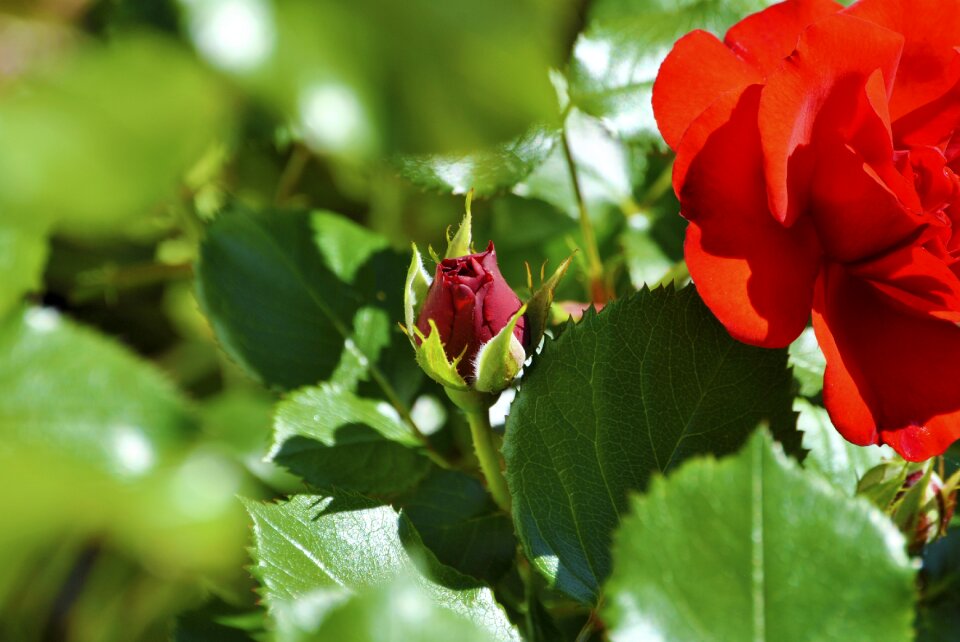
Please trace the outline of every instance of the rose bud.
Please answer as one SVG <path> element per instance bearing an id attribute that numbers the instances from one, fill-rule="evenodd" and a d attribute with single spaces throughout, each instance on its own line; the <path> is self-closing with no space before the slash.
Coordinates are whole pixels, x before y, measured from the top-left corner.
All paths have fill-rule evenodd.
<path id="1" fill-rule="evenodd" d="M 909 530 L 906 535 L 910 541 L 909 550 L 915 554 L 919 554 L 925 545 L 932 542 L 945 532 L 953 515 L 956 499 L 954 494 L 944 495 L 943 490 L 943 480 L 935 473 L 931 472 L 927 479 L 921 469 L 909 474 L 904 482 L 903 489 L 898 495 L 898 499 L 904 498 L 911 488 L 925 483 L 925 487 L 919 489 L 919 504 L 912 515 L 907 515 L 903 521 Z M 902 506 L 908 507 L 907 501 Z"/>
<path id="2" fill-rule="evenodd" d="M 884 462 L 867 472 L 858 484 L 858 494 L 867 498 L 888 514 L 907 539 L 909 551 L 913 554 L 920 554 L 926 544 L 931 543 L 945 532 L 953 516 L 956 500 L 957 475 L 953 477 L 945 484 L 939 475 L 933 471 L 931 466 L 905 465 L 901 462 Z"/>
<path id="3" fill-rule="evenodd" d="M 430 321 L 434 322 L 444 346 L 445 353 L 450 360 L 458 359 L 457 370 L 469 384 L 476 380 L 476 358 L 481 348 L 506 326 L 521 307 L 521 301 L 504 279 L 498 267 L 494 246 L 491 240 L 485 252 L 442 260 L 437 266 L 434 280 L 427 294 L 417 322 L 417 327 L 425 336 L 431 332 Z M 522 315 L 514 325 L 513 332 L 522 349 L 527 343 L 526 321 Z"/>
<path id="4" fill-rule="evenodd" d="M 470 197 L 468 193 L 466 214 L 456 235 L 449 237 L 445 259 L 439 260 L 433 280 L 424 268 L 421 256 L 415 244 L 407 277 L 404 297 L 405 317 L 402 327 L 410 338 L 419 364 L 426 374 L 442 385 L 458 405 L 489 405 L 494 396 L 512 383 L 527 358 L 532 356 L 544 335 L 557 285 L 567 270 L 572 258 L 566 259 L 548 279 L 541 268 L 541 284 L 526 303 L 522 302 L 500 273 L 492 240 L 484 252 L 472 252 Z M 528 268 L 528 288 L 533 291 L 533 279 Z"/>

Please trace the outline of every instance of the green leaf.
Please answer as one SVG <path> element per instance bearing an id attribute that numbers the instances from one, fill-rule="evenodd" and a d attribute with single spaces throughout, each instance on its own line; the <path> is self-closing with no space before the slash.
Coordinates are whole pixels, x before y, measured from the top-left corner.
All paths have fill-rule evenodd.
<path id="1" fill-rule="evenodd" d="M 677 292 L 672 287 L 642 292 L 608 305 L 599 315 L 589 309 L 580 324 L 568 325 L 557 340 L 548 341 L 525 375 L 507 422 L 504 450 L 517 530 L 529 558 L 557 589 L 582 602 L 594 603 L 610 570 L 609 540 L 627 506 L 627 491 L 644 489 L 653 473 L 666 472 L 690 456 L 703 453 L 725 454 L 737 450 L 760 421 L 768 421 L 775 435 L 797 452 L 801 435 L 794 430 L 790 374 L 786 367 L 786 351 L 754 348 L 733 340 L 700 300 L 692 286 Z"/>
<path id="2" fill-rule="evenodd" d="M 217 575 L 241 563 L 242 551 L 242 512 L 234 500 L 242 479 L 239 468 L 223 457 L 207 450 L 185 452 L 195 435 L 195 422 L 190 405 L 160 372 L 111 339 L 76 324 L 51 309 L 31 308 L 13 313 L 0 324 L 0 492 L 5 518 L 0 521 L 0 567 L 21 566 L 26 574 L 47 547 L 71 547 L 73 542 L 101 541 L 106 556 L 111 549 L 150 568 L 164 568 L 168 578 L 185 578 L 198 573 Z M 8 591 L 19 575 L 0 573 L 0 604 Z"/>
<path id="3" fill-rule="evenodd" d="M 314 211 L 311 216 L 311 224 L 315 233 L 316 244 L 328 268 L 344 283 L 352 283 L 357 271 L 372 255 L 389 246 L 387 240 L 346 218 L 328 211 Z"/>
<path id="4" fill-rule="evenodd" d="M 181 178 L 229 125 L 228 104 L 222 85 L 202 69 L 182 47 L 156 37 L 124 37 L 113 39 L 108 45 L 86 44 L 64 64 L 58 64 L 22 82 L 15 91 L 5 93 L 0 109 L 0 204 L 6 217 L 57 222 L 77 233 L 114 232 L 116 224 L 128 218 L 141 216 L 158 202 L 174 193 Z"/>
<path id="5" fill-rule="evenodd" d="M 867 471 L 885 460 L 896 460 L 896 454 L 887 446 L 859 446 L 846 441 L 832 424 L 826 410 L 798 397 L 794 404 L 794 410 L 798 412 L 798 427 L 803 433 L 802 447 L 809 451 L 804 461 L 804 467 L 816 471 L 825 477 L 835 486 L 851 496 L 856 494 L 857 484 Z"/>
<path id="6" fill-rule="evenodd" d="M 411 642 L 489 642 L 496 639 L 476 623 L 437 605 L 426 591 L 410 578 L 400 577 L 391 584 L 370 589 L 354 597 L 331 612 L 317 631 L 316 640 L 335 640 L 339 642 L 381 642 L 388 640 Z"/>
<path id="7" fill-rule="evenodd" d="M 142 475 L 179 451 L 194 423 L 188 406 L 172 384 L 158 372 L 118 345 L 92 331 L 73 324 L 51 308 L 28 308 L 12 315 L 0 327 L 0 413 L 0 440 L 42 446 L 53 445 L 88 463 L 124 479 Z"/>
<path id="8" fill-rule="evenodd" d="M 316 217 L 306 212 L 268 211 L 257 214 L 239 209 L 221 214 L 208 229 L 197 267 L 197 295 L 225 351 L 264 383 L 289 389 L 329 379 L 340 361 L 346 340 L 354 337 L 351 328 L 356 312 L 362 308 L 380 308 L 392 319 L 401 319 L 405 261 L 391 250 L 377 253 L 356 272 L 351 286 L 343 282 L 328 268 L 330 249 L 323 255 L 315 245 L 314 222 L 329 220 L 327 213 Z M 365 354 L 368 369 L 376 368 L 375 354 Z M 407 345 L 398 329 L 392 329 L 394 339 Z M 352 347 L 359 350 L 361 339 L 355 338 Z M 344 257 L 348 249 L 343 247 L 339 256 Z"/>
<path id="9" fill-rule="evenodd" d="M 21 299 L 24 293 L 38 289 L 41 285 L 42 270 L 47 258 L 48 245 L 45 231 L 34 226 L 19 225 L 15 222 L 3 221 L 0 225 L 0 274 L 4 275 L 0 283 L 0 318 L 4 317 Z"/>
<path id="10" fill-rule="evenodd" d="M 263 584 L 263 596 L 281 634 L 315 631 L 326 616 L 353 593 L 389 583 L 399 575 L 412 575 L 437 605 L 466 617 L 500 640 L 519 640 L 518 635 L 489 589 L 466 586 L 465 578 L 451 569 L 434 564 L 430 579 L 420 575 L 401 538 L 402 531 L 418 551 L 422 546 L 415 531 L 403 527 L 405 519 L 388 506 L 377 506 L 357 496 L 333 497 L 297 495 L 285 503 L 269 504 L 246 501 L 246 507 L 253 520 L 256 565 L 253 570 Z"/>
<path id="11" fill-rule="evenodd" d="M 778 641 L 795 640 L 905 642 L 913 639 L 914 569 L 904 549 L 904 540 L 885 516 L 862 500 L 849 498 L 791 463 L 761 430 L 738 455 L 721 460 L 703 459 L 692 461 L 665 480 L 655 479 L 647 495 L 632 500 L 632 510 L 616 536 L 613 574 L 608 584 L 604 621 L 611 627 L 611 640 L 661 640 L 701 642 L 737 640 Z"/>
<path id="12" fill-rule="evenodd" d="M 467 154 L 447 155 L 407 156 L 398 159 L 400 170 L 404 177 L 421 186 L 455 194 L 464 194 L 472 188 L 478 197 L 489 196 L 515 185 L 524 179 L 537 167 L 544 162 L 557 143 L 558 135 L 556 131 L 538 126 L 516 139 L 489 149 Z"/>
<path id="13" fill-rule="evenodd" d="M 479 479 L 457 472 L 436 469 L 420 483 L 413 495 L 403 500 L 403 513 L 412 523 L 420 535 L 425 546 L 430 549 L 440 562 L 465 574 L 493 584 L 507 571 L 513 561 L 517 544 L 511 520 L 495 505 Z"/>
<path id="14" fill-rule="evenodd" d="M 799 394 L 808 397 L 815 397 L 821 392 L 823 385 L 823 379 L 826 367 L 825 357 L 819 347 L 813 328 L 808 327 L 801 334 L 788 348 L 790 364 L 793 368 L 794 376 L 799 383 Z"/>
<path id="15" fill-rule="evenodd" d="M 312 486 L 325 492 L 341 489 L 381 496 L 394 495 L 415 486 L 428 472 L 431 462 L 418 451 L 420 444 L 390 405 L 385 402 L 361 399 L 338 385 L 324 384 L 318 387 L 301 389 L 277 405 L 274 427 L 274 442 L 268 458 L 300 476 Z"/>
<path id="16" fill-rule="evenodd" d="M 651 103 L 653 83 L 661 63 L 677 39 L 695 29 L 705 29 L 722 37 L 726 30 L 741 18 L 770 4 L 764 0 L 678 0 L 674 2 L 659 0 L 598 0 L 590 5 L 586 28 L 576 41 L 570 65 L 570 83 L 569 90 L 571 102 L 585 112 L 600 118 L 618 136 L 627 140 L 659 140 Z"/>

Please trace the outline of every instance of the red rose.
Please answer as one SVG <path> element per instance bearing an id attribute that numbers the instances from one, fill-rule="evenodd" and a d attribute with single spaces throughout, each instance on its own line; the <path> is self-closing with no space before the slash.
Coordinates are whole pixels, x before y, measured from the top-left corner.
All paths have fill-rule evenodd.
<path id="1" fill-rule="evenodd" d="M 442 260 L 437 266 L 435 278 L 426 296 L 417 321 L 417 327 L 425 336 L 430 333 L 429 320 L 433 320 L 437 327 L 447 358 L 453 359 L 462 356 L 457 368 L 461 376 L 468 382 L 475 380 L 474 361 L 482 345 L 490 340 L 506 325 L 523 304 L 504 279 L 499 270 L 493 243 L 489 243 L 486 252 Z M 514 329 L 514 334 L 522 345 L 526 345 L 526 319 L 521 316 Z"/>
<path id="2" fill-rule="evenodd" d="M 835 425 L 847 440 L 860 445 L 887 443 L 908 460 L 922 460 L 941 453 L 960 436 L 960 97 L 960 0 L 863 0 L 846 9 L 830 0 L 790 0 L 750 16 L 730 29 L 723 42 L 700 30 L 681 38 L 662 66 L 654 88 L 654 109 L 663 137 L 677 153 L 673 184 L 689 223 L 684 252 L 700 295 L 734 337 L 758 346 L 781 347 L 790 343 L 807 324 L 812 309 L 814 329 L 827 360 L 823 397 Z"/>

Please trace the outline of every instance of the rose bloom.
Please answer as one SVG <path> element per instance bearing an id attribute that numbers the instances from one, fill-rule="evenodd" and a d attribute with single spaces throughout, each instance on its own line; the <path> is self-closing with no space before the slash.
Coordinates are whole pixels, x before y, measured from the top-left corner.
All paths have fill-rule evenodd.
<path id="1" fill-rule="evenodd" d="M 790 0 L 750 16 L 731 28 L 723 41 L 701 30 L 680 39 L 660 69 L 653 96 L 656 118 L 666 142 L 677 152 L 673 183 L 688 225 L 684 253 L 700 296 L 736 339 L 759 346 L 785 347 L 802 331 L 810 317 L 827 362 L 823 398 L 834 424 L 847 440 L 860 445 L 887 443 L 908 460 L 922 460 L 941 453 L 960 436 L 960 51 L 960 0 L 864 0 L 846 8 L 828 0 Z"/>
<path id="2" fill-rule="evenodd" d="M 475 359 L 482 345 L 490 340 L 506 326 L 523 304 L 499 272 L 494 245 L 490 242 L 485 252 L 442 260 L 437 266 L 436 274 L 420 311 L 416 326 L 426 337 L 430 332 L 429 320 L 433 320 L 444 344 L 444 352 L 451 360 L 463 356 L 458 365 L 458 372 L 469 384 L 475 380 Z M 525 317 L 521 317 L 514 328 L 514 334 L 524 347 L 527 343 Z"/>

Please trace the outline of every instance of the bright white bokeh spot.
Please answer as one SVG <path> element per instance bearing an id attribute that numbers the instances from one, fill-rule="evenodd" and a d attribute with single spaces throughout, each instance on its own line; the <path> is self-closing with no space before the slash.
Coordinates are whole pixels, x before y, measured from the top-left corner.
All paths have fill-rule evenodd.
<path id="1" fill-rule="evenodd" d="M 28 309 L 25 313 L 24 320 L 28 328 L 33 331 L 39 333 L 46 333 L 54 330 L 60 325 L 61 319 L 59 312 L 50 308 L 37 307 Z"/>
<path id="2" fill-rule="evenodd" d="M 445 423 L 447 418 L 447 413 L 441 402 L 435 397 L 428 395 L 423 395 L 416 399 L 411 409 L 411 416 L 421 432 L 425 435 L 432 435 L 441 429 Z"/>
<path id="3" fill-rule="evenodd" d="M 143 474 L 152 468 L 156 459 L 155 453 L 151 444 L 140 428 L 121 424 L 113 429 L 112 446 L 116 459 L 124 473 L 135 475 Z"/>
<path id="4" fill-rule="evenodd" d="M 395 408 L 387 402 L 381 401 L 376 404 L 377 412 L 383 416 L 395 422 L 402 423 L 402 419 Z"/>
<path id="5" fill-rule="evenodd" d="M 652 224 L 649 215 L 644 212 L 636 212 L 627 219 L 628 227 L 632 230 L 640 232 L 646 232 L 651 228 Z"/>
<path id="6" fill-rule="evenodd" d="M 248 71 L 260 65 L 272 52 L 275 41 L 275 28 L 269 5 L 266 0 L 183 0 L 189 14 L 189 27 L 194 43 L 203 55 L 214 65 L 226 70 L 236 72 Z"/>
<path id="7" fill-rule="evenodd" d="M 500 396 L 490 409 L 490 421 L 492 426 L 504 425 L 511 405 L 516 396 L 517 392 L 515 388 L 508 388 L 502 392 Z"/>
<path id="8" fill-rule="evenodd" d="M 328 82 L 308 86 L 301 96 L 299 102 L 299 112 L 305 140 L 312 147 L 319 150 L 342 152 L 365 151 L 370 143 L 369 119 L 359 98 L 353 90 L 346 85 Z"/>

